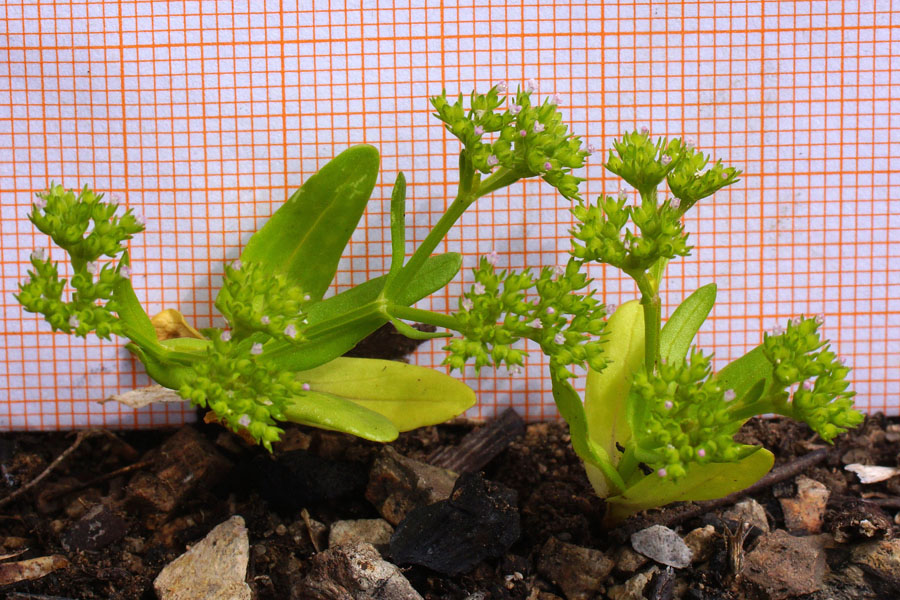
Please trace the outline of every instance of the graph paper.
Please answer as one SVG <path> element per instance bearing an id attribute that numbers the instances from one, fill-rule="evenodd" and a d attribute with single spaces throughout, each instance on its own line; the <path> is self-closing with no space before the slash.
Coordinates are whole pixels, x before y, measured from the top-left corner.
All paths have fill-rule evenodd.
<path id="1" fill-rule="evenodd" d="M 600 149 L 625 132 L 647 125 L 653 135 L 694 137 L 699 148 L 744 171 L 741 182 L 700 203 L 686 218 L 694 256 L 673 262 L 662 290 L 665 315 L 697 287 L 716 281 L 719 301 L 697 340 L 720 367 L 761 342 L 762 332 L 796 315 L 825 315 L 824 333 L 854 368 L 851 375 L 861 409 L 898 413 L 900 393 L 900 4 L 889 2 L 491 2 L 359 3 L 323 2 L 8 2 L 0 8 L 0 194 L 2 198 L 2 343 L 0 349 L 0 429 L 52 429 L 88 426 L 137 427 L 180 423 L 194 414 L 188 406 L 151 407 L 137 411 L 96 401 L 150 382 L 142 369 L 118 343 L 53 334 L 41 318 L 22 311 L 11 296 L 26 277 L 29 253 L 50 243 L 25 219 L 34 193 L 54 182 L 117 195 L 147 221 L 147 231 L 130 242 L 135 290 L 149 314 L 175 307 L 197 328 L 224 324 L 213 305 L 226 261 L 237 257 L 248 238 L 295 189 L 329 159 L 352 144 L 373 143 L 382 153 L 381 175 L 363 221 L 346 250 L 332 293 L 384 273 L 390 256 L 388 202 L 392 182 L 401 169 L 409 180 L 408 252 L 423 239 L 455 193 L 459 146 L 430 114 L 429 96 L 537 80 L 539 98 L 556 93 L 572 131 Z M 465 258 L 462 276 L 419 306 L 439 311 L 454 309 L 480 255 L 497 251 L 501 268 L 564 264 L 569 246 L 570 204 L 541 181 L 528 181 L 483 198 L 457 225 L 439 251 L 460 251 Z M 470 417 L 486 418 L 511 405 L 530 420 L 555 418 L 548 373 L 535 347 L 524 373 L 512 376 L 503 370 L 461 374 L 479 395 Z M 614 271 L 598 267 L 590 271 L 600 298 L 615 305 L 637 296 L 634 284 Z M 617 192 L 618 181 L 603 169 L 603 154 L 595 154 L 582 172 L 585 198 Z M 441 341 L 423 345 L 412 361 L 441 369 Z"/>

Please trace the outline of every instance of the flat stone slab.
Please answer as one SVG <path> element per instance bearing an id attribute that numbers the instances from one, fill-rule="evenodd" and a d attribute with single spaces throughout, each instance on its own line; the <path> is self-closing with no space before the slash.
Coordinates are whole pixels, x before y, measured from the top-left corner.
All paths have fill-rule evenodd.
<path id="1" fill-rule="evenodd" d="M 251 600 L 251 589 L 245 581 L 249 559 L 249 539 L 244 520 L 241 516 L 234 516 L 212 529 L 207 536 L 164 568 L 153 583 L 159 600 L 194 600 L 200 598 L 207 600 Z"/>
<path id="2" fill-rule="evenodd" d="M 631 539 L 632 548 L 637 552 L 653 560 L 658 563 L 676 568 L 684 568 L 690 565 L 692 560 L 692 552 L 681 537 L 674 531 L 662 525 L 655 525 L 632 534 Z"/>

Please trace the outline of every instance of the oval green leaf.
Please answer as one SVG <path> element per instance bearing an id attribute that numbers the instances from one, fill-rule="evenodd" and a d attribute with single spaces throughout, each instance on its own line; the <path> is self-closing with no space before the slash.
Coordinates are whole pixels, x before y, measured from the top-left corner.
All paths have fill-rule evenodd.
<path id="1" fill-rule="evenodd" d="M 314 299 L 321 299 L 334 277 L 341 256 L 346 245 L 358 224 L 373 190 L 378 174 L 380 159 L 378 152 L 372 145 L 357 145 L 343 152 L 327 163 L 295 192 L 250 239 L 241 256 L 242 262 L 262 264 L 285 275 Z"/>
<path id="2" fill-rule="evenodd" d="M 615 469 L 606 450 L 592 440 L 589 434 L 585 409 L 579 396 L 569 382 L 563 381 L 551 375 L 552 389 L 554 399 L 560 414 L 564 418 L 568 425 L 573 448 L 578 456 L 583 460 L 586 468 L 590 467 L 601 477 L 610 490 L 604 495 L 609 495 L 612 490 L 621 491 L 624 487 L 624 482 Z"/>
<path id="3" fill-rule="evenodd" d="M 678 306 L 660 332 L 660 358 L 668 363 L 683 362 L 699 329 L 707 318 L 715 302 L 717 290 L 716 284 L 708 284 L 695 291 Z"/>
<path id="4" fill-rule="evenodd" d="M 607 513 L 605 519 L 606 525 L 614 525 L 627 517 L 643 510 L 659 507 L 678 501 L 698 501 L 716 499 L 747 488 L 768 473 L 774 462 L 774 454 L 763 448 L 759 448 L 740 461 L 729 463 L 690 464 L 686 475 L 677 481 L 667 478 L 661 478 L 654 474 L 648 475 L 620 495 L 607 498 Z M 747 446 L 748 451 L 754 447 Z"/>
<path id="5" fill-rule="evenodd" d="M 323 429 L 342 432 L 376 442 L 390 442 L 397 438 L 399 431 L 388 418 L 372 410 L 352 401 L 326 393 L 311 391 L 295 399 L 285 407 L 284 414 L 286 420 Z"/>
<path id="6" fill-rule="evenodd" d="M 317 368 L 298 373 L 298 377 L 309 384 L 312 390 L 343 398 L 365 407 L 389 419 L 399 431 L 406 431 L 421 427 L 440 423 L 457 416 L 475 404 L 475 392 L 457 379 L 435 370 L 394 361 L 353 358 L 339 358 Z"/>
<path id="7" fill-rule="evenodd" d="M 626 417 L 626 401 L 633 373 L 642 366 L 644 358 L 644 333 L 643 310 L 638 300 L 634 300 L 621 305 L 607 322 L 604 355 L 609 363 L 602 372 L 590 370 L 587 376 L 584 405 L 591 439 L 606 451 L 614 465 L 618 463 L 620 453 L 615 446 L 617 442 L 624 445 L 631 436 Z"/>

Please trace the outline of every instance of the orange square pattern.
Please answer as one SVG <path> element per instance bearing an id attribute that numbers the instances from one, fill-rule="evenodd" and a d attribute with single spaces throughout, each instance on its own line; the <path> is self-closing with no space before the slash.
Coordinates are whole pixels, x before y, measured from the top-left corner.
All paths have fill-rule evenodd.
<path id="1" fill-rule="evenodd" d="M 762 331 L 797 314 L 823 314 L 835 348 L 855 366 L 852 377 L 861 408 L 897 414 L 900 377 L 900 83 L 900 8 L 893 4 L 814 2 L 556 2 L 527 7 L 514 2 L 366 3 L 266 1 L 8 2 L 0 8 L 0 188 L 2 195 L 2 317 L 0 353 L 0 429 L 61 429 L 85 426 L 136 427 L 175 424 L 193 416 L 189 407 L 156 407 L 137 412 L 93 401 L 149 382 L 121 345 L 52 335 L 47 324 L 21 310 L 11 296 L 26 275 L 29 253 L 49 243 L 25 218 L 33 194 L 52 181 L 114 193 L 147 219 L 148 231 L 131 242 L 136 290 L 150 313 L 176 307 L 199 327 L 223 323 L 212 307 L 224 261 L 236 257 L 249 236 L 300 183 L 331 157 L 352 143 L 372 143 L 382 151 L 382 176 L 369 209 L 341 264 L 335 291 L 384 272 L 389 253 L 387 199 L 395 174 L 403 169 L 410 183 L 409 249 L 422 240 L 455 191 L 457 145 L 430 115 L 429 95 L 537 79 L 541 96 L 557 93 L 571 128 L 601 149 L 626 130 L 648 125 L 653 134 L 693 136 L 699 147 L 744 170 L 743 180 L 695 209 L 685 222 L 696 248 L 693 257 L 673 263 L 663 292 L 666 311 L 701 284 L 719 282 L 719 301 L 698 340 L 721 364 L 758 344 Z M 497 250 L 502 267 L 541 266 L 565 261 L 571 219 L 566 202 L 537 181 L 514 186 L 480 202 L 454 229 L 442 250 L 462 251 L 466 267 L 463 279 L 421 305 L 436 310 L 453 309 L 479 255 Z M 511 404 L 531 420 L 555 416 L 545 364 L 534 353 L 524 376 L 511 377 L 502 371 L 464 374 L 481 399 L 469 415 L 484 418 Z M 610 269 L 593 271 L 602 298 L 616 305 L 636 295 L 632 284 Z M 585 170 L 587 198 L 617 189 L 598 154 Z M 414 361 L 441 368 L 441 343 L 423 346 Z"/>

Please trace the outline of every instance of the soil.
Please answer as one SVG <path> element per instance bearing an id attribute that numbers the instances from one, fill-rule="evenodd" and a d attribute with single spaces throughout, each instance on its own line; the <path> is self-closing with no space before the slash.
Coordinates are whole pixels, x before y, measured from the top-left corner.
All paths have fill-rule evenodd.
<path id="1" fill-rule="evenodd" d="M 37 484 L 0 508 L 0 553 L 7 562 L 54 555 L 64 556 L 69 565 L 34 580 L 17 582 L 0 589 L 11 598 L 155 599 L 152 583 L 159 571 L 231 515 L 243 515 L 249 530 L 251 549 L 247 580 L 258 600 L 291 598 L 291 589 L 304 577 L 317 550 L 307 522 L 329 524 L 342 519 L 378 518 L 379 514 L 363 493 L 366 472 L 382 447 L 353 437 L 293 426 L 275 455 L 302 448 L 308 455 L 350 466 L 364 477 L 360 487 L 357 475 L 339 476 L 348 484 L 339 498 L 304 495 L 301 508 L 260 489 L 259 466 L 274 459 L 216 425 L 199 422 L 182 430 L 83 433 L 76 448 Z M 720 517 L 734 499 L 721 506 L 673 506 L 638 516 L 609 531 L 602 526 L 604 503 L 594 495 L 572 447 L 564 422 L 534 423 L 483 468 L 485 478 L 515 490 L 522 534 L 502 557 L 486 560 L 460 576 L 445 576 L 423 567 L 405 566 L 402 572 L 425 599 L 564 599 L 566 593 L 538 569 L 542 548 L 550 538 L 616 556 L 633 531 L 661 522 L 683 534 L 711 523 L 718 530 L 711 559 L 679 572 L 676 597 L 725 599 L 745 597 L 726 573 L 724 532 L 731 526 Z M 776 455 L 776 469 L 821 448 L 830 448 L 822 461 L 798 472 L 825 485 L 830 491 L 824 531 L 833 531 L 850 508 L 864 500 L 867 508 L 886 511 L 886 538 L 899 533 L 900 476 L 866 486 L 843 467 L 850 463 L 900 467 L 900 423 L 874 414 L 857 430 L 839 438 L 833 448 L 822 443 L 805 426 L 781 419 L 753 419 L 741 432 L 742 441 L 762 444 Z M 14 433 L 0 435 L 0 499 L 29 483 L 77 441 L 74 433 Z M 159 449 L 174 435 L 187 436 L 201 481 L 183 496 L 173 489 L 159 491 L 166 501 L 138 494 L 142 475 L 164 471 L 171 457 Z M 863 584 L 838 581 L 848 566 L 849 546 L 831 542 L 826 553 L 831 574 L 828 591 L 797 598 L 894 598 L 892 590 L 866 571 Z M 427 462 L 441 447 L 454 446 L 478 424 L 458 422 L 405 433 L 392 446 L 402 455 Z M 780 499 L 796 494 L 794 476 L 750 495 L 764 507 L 771 529 L 787 529 Z M 109 513 L 109 540 L 79 538 L 79 520 L 100 507 Z M 596 598 L 633 575 L 616 570 L 611 574 Z M 644 597 L 672 598 L 672 587 L 647 585 Z M 751 533 L 744 548 L 750 550 L 759 534 Z"/>

